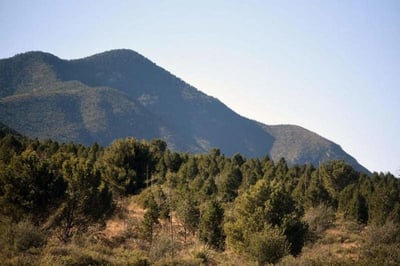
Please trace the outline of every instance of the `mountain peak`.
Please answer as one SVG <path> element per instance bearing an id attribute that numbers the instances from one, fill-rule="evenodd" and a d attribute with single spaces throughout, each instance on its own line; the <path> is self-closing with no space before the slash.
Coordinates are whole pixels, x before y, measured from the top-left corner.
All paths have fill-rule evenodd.
<path id="1" fill-rule="evenodd" d="M 135 59 L 145 59 L 145 57 L 135 51 L 128 49 L 114 49 L 112 50 L 107 51 L 100 53 L 99 53 L 80 59 L 71 60 L 71 61 L 82 60 L 92 61 L 93 60 L 123 60 L 125 61 Z"/>
<path id="2" fill-rule="evenodd" d="M 41 52 L 30 52 L 5 60 L 0 60 L 0 121 L 20 132 L 31 137 L 46 138 L 90 144 L 93 140 L 105 145 L 118 138 L 133 137 L 148 139 L 157 138 L 164 139 L 173 150 L 196 153 L 207 152 L 212 148 L 217 147 L 228 156 L 239 152 L 248 157 L 261 157 L 267 155 L 276 160 L 284 156 L 289 164 L 317 163 L 329 159 L 343 159 L 358 169 L 362 167 L 336 144 L 302 128 L 291 126 L 270 127 L 240 116 L 219 101 L 199 91 L 138 53 L 128 49 L 118 49 L 104 52 L 80 59 L 64 60 L 50 54 Z M 33 65 L 30 58 L 39 58 Z"/>
<path id="3" fill-rule="evenodd" d="M 21 53 L 7 59 L 22 60 L 20 61 L 36 59 L 45 60 L 60 60 L 58 57 L 50 53 L 41 51 L 30 51 L 22 53 Z"/>

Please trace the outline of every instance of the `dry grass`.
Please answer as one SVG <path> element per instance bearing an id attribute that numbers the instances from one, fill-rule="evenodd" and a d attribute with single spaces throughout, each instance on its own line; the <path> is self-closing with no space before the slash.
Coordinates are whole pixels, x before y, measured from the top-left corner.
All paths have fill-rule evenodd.
<path id="1" fill-rule="evenodd" d="M 185 239 L 183 227 L 176 215 L 172 212 L 172 220 L 161 220 L 156 229 L 154 239 L 151 245 L 140 239 L 139 234 L 140 226 L 145 210 L 141 205 L 136 195 L 118 203 L 118 210 L 106 223 L 104 227 L 93 227 L 83 234 L 74 236 L 70 243 L 64 244 L 54 237 L 49 237 L 44 247 L 37 248 L 34 244 L 27 252 L 21 252 L 14 256 L 12 250 L 2 252 L 2 264 L 9 265 L 90 265 L 203 265 L 215 265 L 238 266 L 254 265 L 254 262 L 248 260 L 244 257 L 228 249 L 223 252 L 218 252 L 199 242 L 194 235 L 187 234 Z M 397 263 L 400 259 L 396 235 L 398 235 L 399 230 L 397 225 L 389 224 L 384 227 L 365 227 L 340 219 L 318 231 L 318 236 L 306 244 L 300 256 L 296 257 L 286 256 L 277 265 L 385 265 L 387 261 Z M 376 245 L 375 249 L 371 250 L 371 245 Z M 371 256 L 379 256 L 371 261 Z"/>
<path id="2" fill-rule="evenodd" d="M 318 240 L 312 243 L 308 243 L 304 248 L 300 256 L 292 261 L 294 263 L 287 263 L 288 259 L 283 260 L 284 265 L 324 265 L 328 264 L 349 265 L 356 263 L 360 260 L 361 248 L 363 241 L 363 233 L 366 229 L 355 224 L 350 224 L 346 221 L 340 220 L 323 232 Z"/>

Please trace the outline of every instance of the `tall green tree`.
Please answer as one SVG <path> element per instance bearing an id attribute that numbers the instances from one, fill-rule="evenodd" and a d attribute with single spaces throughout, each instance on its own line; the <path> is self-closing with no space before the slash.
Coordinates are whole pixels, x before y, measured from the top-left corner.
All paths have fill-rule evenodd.
<path id="1" fill-rule="evenodd" d="M 374 189 L 373 193 L 369 196 L 368 200 L 369 212 L 369 220 L 372 224 L 379 225 L 383 225 L 390 218 L 390 220 L 400 220 L 398 216 L 400 213 L 396 215 L 398 203 L 400 202 L 400 181 L 389 173 L 387 174 L 376 174 L 372 176 L 372 178 L 374 185 Z"/>
<path id="2" fill-rule="evenodd" d="M 149 246 L 149 251 L 151 248 L 153 243 L 155 232 L 155 226 L 159 223 L 160 211 L 159 207 L 153 195 L 154 194 L 151 194 L 147 201 L 146 205 L 147 209 L 144 215 L 143 220 L 140 227 L 140 234 L 141 238 L 147 242 Z"/>
<path id="3" fill-rule="evenodd" d="M 224 211 L 219 202 L 215 200 L 212 200 L 207 202 L 202 206 L 200 218 L 199 231 L 199 239 L 212 247 L 219 250 L 224 249 L 225 243 L 225 237 L 223 227 Z"/>
<path id="4" fill-rule="evenodd" d="M 366 200 L 363 196 L 359 191 L 358 185 L 353 184 L 348 186 L 340 193 L 339 202 L 339 206 L 338 210 L 343 213 L 345 218 L 356 221 L 356 222 L 366 224 L 368 220 L 368 208 Z"/>
<path id="5" fill-rule="evenodd" d="M 307 228 L 300 220 L 302 213 L 300 209 L 296 208 L 296 205 L 289 193 L 285 191 L 282 184 L 277 180 L 272 184 L 263 178 L 236 199 L 234 209 L 232 215 L 226 219 L 225 228 L 228 245 L 237 251 L 248 255 L 254 252 L 249 248 L 254 235 L 262 232 L 268 228 L 277 228 L 283 233 L 290 245 L 292 254 L 298 254 L 303 246 L 305 235 Z"/>
<path id="6" fill-rule="evenodd" d="M 66 184 L 61 176 L 53 173 L 50 169 L 48 161 L 40 159 L 35 151 L 27 150 L 20 155 L 14 155 L 11 159 L 9 164 L 0 163 L 0 202 L 3 211 L 16 218 L 23 213 L 31 215 L 39 218 L 45 214 L 50 206 L 56 205 L 64 194 L 66 188 Z"/>
<path id="7" fill-rule="evenodd" d="M 116 140 L 104 151 L 103 160 L 103 170 L 102 170 L 104 178 L 109 182 L 114 190 L 124 195 L 127 194 L 132 194 L 145 186 L 147 180 L 151 180 L 151 175 L 155 165 L 155 162 L 151 156 L 149 145 L 143 142 L 140 142 L 132 138 L 126 138 L 128 139 Z"/>
<path id="8" fill-rule="evenodd" d="M 239 167 L 237 166 L 230 165 L 230 167 L 220 174 L 220 180 L 219 187 L 218 191 L 220 191 L 222 199 L 225 202 L 230 202 L 234 200 L 237 196 L 238 194 L 238 190 L 242 182 L 243 177 Z"/>
<path id="9" fill-rule="evenodd" d="M 82 158 L 73 158 L 64 162 L 62 171 L 64 178 L 68 184 L 64 201 L 54 214 L 51 220 L 51 225 L 57 227 L 58 231 L 57 235 L 62 241 L 67 242 L 75 232 L 85 231 L 88 225 L 95 222 L 104 222 L 105 217 L 112 212 L 114 206 L 111 193 L 106 184 L 101 182 L 101 176 L 99 170 L 95 169 L 92 163 Z"/>
<path id="10" fill-rule="evenodd" d="M 324 187 L 330 196 L 333 201 L 334 207 L 337 207 L 338 204 L 339 194 L 347 185 L 356 183 L 359 175 L 357 173 L 351 166 L 347 164 L 342 160 L 335 161 L 331 161 L 324 164 L 319 167 L 319 175 L 322 180 Z"/>
<path id="11" fill-rule="evenodd" d="M 177 197 L 176 206 L 176 212 L 178 217 L 182 222 L 184 229 L 184 234 L 185 241 L 186 243 L 187 233 L 191 233 L 194 235 L 197 229 L 199 224 L 200 212 L 198 205 L 190 190 L 182 190 Z"/>

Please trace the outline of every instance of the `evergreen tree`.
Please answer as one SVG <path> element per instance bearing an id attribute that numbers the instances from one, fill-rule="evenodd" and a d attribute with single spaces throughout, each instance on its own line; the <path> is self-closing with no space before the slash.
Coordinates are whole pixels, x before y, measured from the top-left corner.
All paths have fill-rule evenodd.
<path id="1" fill-rule="evenodd" d="M 143 220 L 140 227 L 140 232 L 141 238 L 145 240 L 149 245 L 149 251 L 151 248 L 153 243 L 155 232 L 155 225 L 159 223 L 158 218 L 159 220 L 160 212 L 159 207 L 156 202 L 152 193 L 147 202 L 147 209 L 144 215 Z"/>
<path id="2" fill-rule="evenodd" d="M 221 193 L 222 200 L 225 202 L 230 202 L 234 200 L 237 196 L 238 194 L 238 190 L 241 184 L 242 180 L 242 174 L 240 170 L 237 166 L 233 166 L 233 168 L 227 169 L 221 174 L 220 178 L 220 182 L 219 189 L 218 189 Z"/>
<path id="3" fill-rule="evenodd" d="M 151 179 L 151 174 L 155 165 L 150 154 L 149 145 L 145 143 L 142 143 L 132 138 L 128 138 L 123 140 L 118 140 L 112 143 L 105 151 L 103 157 L 103 176 L 111 185 L 116 191 L 122 194 L 132 194 L 136 192 L 141 188 L 143 188 L 146 180 Z"/>
<path id="4" fill-rule="evenodd" d="M 196 203 L 192 193 L 188 190 L 184 190 L 179 193 L 177 202 L 176 203 L 176 210 L 178 218 L 181 220 L 184 228 L 184 237 L 186 242 L 187 232 L 194 234 L 198 228 L 200 213 L 197 202 Z"/>
<path id="5" fill-rule="evenodd" d="M 345 218 L 355 221 L 359 223 L 367 223 L 368 219 L 368 209 L 367 205 L 366 200 L 359 191 L 358 186 L 354 185 L 349 185 L 340 193 L 339 202 L 339 206 L 338 210 L 343 212 Z"/>
<path id="6" fill-rule="evenodd" d="M 64 178 L 68 183 L 65 199 L 52 218 L 52 225 L 59 227 L 58 236 L 62 241 L 67 242 L 75 232 L 85 231 L 88 225 L 94 222 L 104 222 L 104 218 L 113 210 L 112 194 L 109 190 L 107 185 L 101 182 L 100 172 L 88 161 L 82 158 L 73 158 L 64 162 L 62 171 Z"/>
<path id="7" fill-rule="evenodd" d="M 342 159 L 338 161 L 331 161 L 319 167 L 319 174 L 324 186 L 325 190 L 328 192 L 334 206 L 337 207 L 338 203 L 339 194 L 347 185 L 352 184 L 357 182 L 358 178 L 358 174 L 350 165 L 346 164 Z"/>
<path id="8" fill-rule="evenodd" d="M 264 179 L 261 179 L 235 200 L 235 207 L 232 216 L 228 217 L 225 226 L 225 230 L 227 237 L 227 243 L 234 249 L 241 253 L 248 254 L 252 254 L 253 251 L 249 249 L 252 240 L 255 234 L 259 234 L 268 228 L 278 228 L 283 233 L 290 244 L 292 254 L 298 254 L 303 246 L 305 235 L 307 228 L 300 220 L 302 212 L 296 206 L 293 200 L 278 181 L 271 184 Z"/>
<path id="9" fill-rule="evenodd" d="M 212 200 L 205 203 L 201 211 L 200 221 L 199 228 L 199 239 L 205 243 L 216 249 L 223 249 L 225 244 L 225 236 L 223 230 L 223 226 L 222 224 L 224 216 L 224 211 L 220 204 L 216 200 Z"/>
<path id="10" fill-rule="evenodd" d="M 2 211 L 7 213 L 17 219 L 20 213 L 27 213 L 38 218 L 46 213 L 49 207 L 56 204 L 63 195 L 66 188 L 66 185 L 62 177 L 50 171 L 50 167 L 47 160 L 41 160 L 35 151 L 26 150 L 20 155 L 14 155 L 11 159 L 9 164 L 0 163 L 0 203 L 2 206 Z"/>

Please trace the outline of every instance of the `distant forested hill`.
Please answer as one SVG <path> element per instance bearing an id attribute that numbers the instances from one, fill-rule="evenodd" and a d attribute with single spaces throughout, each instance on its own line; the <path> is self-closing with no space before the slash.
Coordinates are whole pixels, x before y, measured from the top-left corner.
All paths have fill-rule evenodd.
<path id="1" fill-rule="evenodd" d="M 195 153 L 206 152 L 215 146 L 228 156 L 238 153 L 251 157 L 261 157 L 267 155 L 276 160 L 284 156 L 290 165 L 308 163 L 318 164 L 333 159 L 343 159 L 359 170 L 369 172 L 336 144 L 308 130 L 293 125 L 269 126 L 247 119 L 234 112 L 218 100 L 201 92 L 136 52 L 129 50 L 114 50 L 77 60 L 64 60 L 50 54 L 41 52 L 30 52 L 17 55 L 11 58 L 0 60 L 0 121 L 10 127 L 25 135 L 42 139 L 49 138 L 63 142 L 73 141 L 84 144 L 98 143 L 107 145 L 115 139 L 131 136 L 141 139 L 159 138 L 165 140 L 172 150 Z"/>

